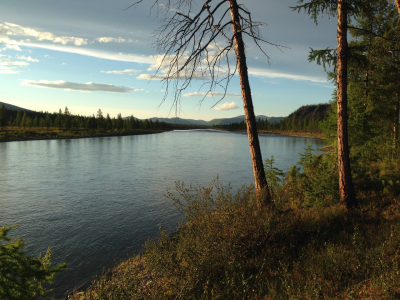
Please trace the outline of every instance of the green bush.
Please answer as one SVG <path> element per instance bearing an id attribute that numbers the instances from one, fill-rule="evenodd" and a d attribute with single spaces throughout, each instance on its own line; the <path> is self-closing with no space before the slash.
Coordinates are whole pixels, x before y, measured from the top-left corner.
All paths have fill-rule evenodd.
<path id="1" fill-rule="evenodd" d="M 51 263 L 51 251 L 49 248 L 45 255 L 35 258 L 25 255 L 24 250 L 25 246 L 23 240 L 19 239 L 15 239 L 8 237 L 9 232 L 17 226 L 8 227 L 4 225 L 0 230 L 0 299 L 9 300 L 23 300 L 43 298 L 49 291 L 44 286 L 45 283 L 52 283 L 54 279 L 54 275 L 67 267 L 65 263 L 53 267 Z"/>

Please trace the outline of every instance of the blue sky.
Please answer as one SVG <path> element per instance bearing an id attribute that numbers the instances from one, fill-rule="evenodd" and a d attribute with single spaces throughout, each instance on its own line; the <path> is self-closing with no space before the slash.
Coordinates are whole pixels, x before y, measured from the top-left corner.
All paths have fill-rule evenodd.
<path id="1" fill-rule="evenodd" d="M 159 80 L 149 80 L 159 65 L 158 52 L 151 46 L 154 41 L 152 34 L 159 25 L 155 11 L 149 10 L 153 0 L 146 0 L 138 6 L 125 10 L 135 0 L 36 0 L 3 0 L 0 5 L 0 89 L 1 101 L 33 110 L 54 112 L 67 106 L 72 114 L 93 115 L 99 109 L 113 117 L 120 113 L 123 117 L 132 115 L 138 118 L 163 117 L 175 117 L 172 94 L 162 103 L 165 85 Z M 266 44 L 262 47 L 270 57 L 269 62 L 251 41 L 245 39 L 247 46 L 246 52 L 255 112 L 267 116 L 286 116 L 302 105 L 329 102 L 335 87 L 327 81 L 323 68 L 315 63 L 309 63 L 307 58 L 310 47 L 316 49 L 336 46 L 336 19 L 323 16 L 317 25 L 304 13 L 293 12 L 289 7 L 297 4 L 294 0 L 246 0 L 245 5 L 252 14 L 253 20 L 267 23 L 267 27 L 262 27 L 262 36 L 270 42 L 286 46 L 280 49 Z M 208 120 L 215 118 L 226 118 L 243 114 L 243 105 L 240 96 L 239 78 L 235 76 L 229 85 L 227 97 L 216 104 L 220 97 L 208 97 L 199 105 L 205 87 L 201 88 L 203 81 L 195 81 L 184 91 L 181 99 L 179 117 Z M 202 1 L 193 0 L 195 4 L 201 5 Z"/>

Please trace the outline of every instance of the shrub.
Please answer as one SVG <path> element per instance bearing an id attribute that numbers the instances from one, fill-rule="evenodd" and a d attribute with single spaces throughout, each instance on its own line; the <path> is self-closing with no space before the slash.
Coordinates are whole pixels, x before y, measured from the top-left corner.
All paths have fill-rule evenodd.
<path id="1" fill-rule="evenodd" d="M 49 248 L 45 255 L 34 258 L 24 254 L 25 243 L 20 239 L 15 239 L 8 237 L 9 232 L 17 226 L 8 227 L 4 225 L 0 230 L 0 299 L 15 300 L 25 300 L 42 298 L 50 291 L 44 288 L 44 283 L 52 283 L 54 279 L 54 275 L 66 268 L 66 263 L 53 267 L 51 263 L 51 251 Z"/>

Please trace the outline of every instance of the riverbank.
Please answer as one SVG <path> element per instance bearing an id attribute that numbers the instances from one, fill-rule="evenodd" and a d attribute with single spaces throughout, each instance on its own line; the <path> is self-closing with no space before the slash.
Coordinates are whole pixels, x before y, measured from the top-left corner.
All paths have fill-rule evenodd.
<path id="1" fill-rule="evenodd" d="M 293 189 L 288 193 L 288 186 L 275 190 L 275 203 L 261 208 L 256 207 L 254 190 L 244 187 L 236 196 L 216 185 L 217 197 L 213 198 L 211 205 L 208 189 L 191 190 L 179 200 L 186 204 L 186 222 L 175 235 L 171 236 L 161 232 L 159 240 L 146 242 L 146 251 L 141 255 L 128 259 L 95 280 L 87 290 L 73 293 L 68 299 L 80 300 L 89 299 L 300 299 L 399 299 L 400 290 L 400 198 L 389 192 L 362 193 L 358 199 L 363 206 L 362 210 L 349 213 L 344 207 L 329 201 L 322 206 L 305 207 L 290 201 L 293 192 L 302 193 Z"/>
<path id="2" fill-rule="evenodd" d="M 55 129 L 46 130 L 40 129 L 28 129 L 24 130 L 14 129 L 9 129 L 0 131 L 0 142 L 26 141 L 33 140 L 43 140 L 66 139 L 74 139 L 87 138 L 102 137 L 123 136 L 136 135 L 149 134 L 153 134 L 168 131 L 167 129 L 161 129 L 125 130 L 100 131 L 82 130 L 75 130 L 67 131 Z"/>
<path id="3" fill-rule="evenodd" d="M 315 132 L 295 131 L 291 131 L 271 130 L 260 130 L 259 133 L 269 134 L 273 134 L 289 136 L 295 136 L 302 137 L 313 138 L 324 139 L 325 137 L 323 133 L 319 132 Z"/>
<path id="4" fill-rule="evenodd" d="M 324 139 L 325 137 L 323 133 L 319 132 L 315 132 L 295 131 L 290 131 L 284 130 L 286 131 L 280 130 L 258 130 L 259 135 L 260 134 L 272 134 L 288 136 L 294 136 L 312 138 Z M 237 132 L 248 132 L 245 130 L 229 130 L 218 128 L 214 128 L 214 130 L 228 131 Z"/>

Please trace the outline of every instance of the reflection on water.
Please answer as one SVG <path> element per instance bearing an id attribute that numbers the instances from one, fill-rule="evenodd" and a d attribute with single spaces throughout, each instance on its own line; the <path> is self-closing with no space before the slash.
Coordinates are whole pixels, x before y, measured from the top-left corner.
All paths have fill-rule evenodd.
<path id="1" fill-rule="evenodd" d="M 173 231 L 181 217 L 171 201 L 164 196 L 167 188 L 173 188 L 175 181 L 184 181 L 188 184 L 208 185 L 217 175 L 224 184 L 231 182 L 235 188 L 254 182 L 247 136 L 242 133 L 233 133 L 209 130 L 188 131 L 175 131 L 151 135 L 63 140 L 53 140 L 0 143 L 1 186 L 0 203 L 1 207 L 0 224 L 22 224 L 13 234 L 26 240 L 28 253 L 35 255 L 45 252 L 48 246 L 52 246 L 54 262 L 68 262 L 69 269 L 56 277 L 55 293 L 57 297 L 63 296 L 67 291 L 80 286 L 102 272 L 103 267 L 110 268 L 129 253 L 141 251 L 144 243 L 148 237 L 156 237 L 160 223 Z M 323 146 L 322 140 L 264 134 L 259 137 L 264 159 L 274 154 L 276 167 L 286 170 L 300 159 L 297 153 L 302 153 L 309 142 L 316 150 Z"/>

